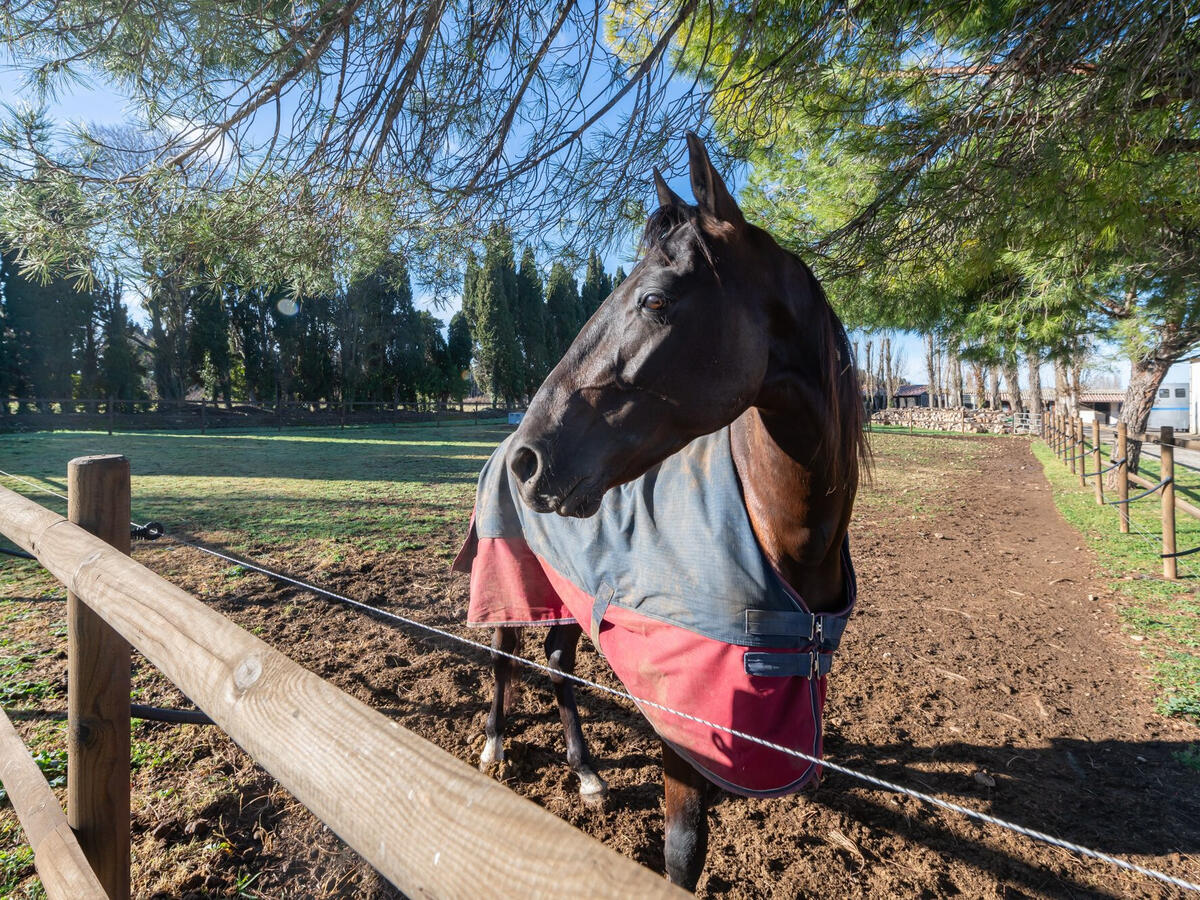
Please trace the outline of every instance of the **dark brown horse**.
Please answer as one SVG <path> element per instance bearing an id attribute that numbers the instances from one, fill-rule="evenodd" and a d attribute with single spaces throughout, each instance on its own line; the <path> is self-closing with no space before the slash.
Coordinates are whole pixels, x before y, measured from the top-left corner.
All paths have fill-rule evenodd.
<path id="1" fill-rule="evenodd" d="M 691 182 L 697 205 L 686 204 L 654 173 L 660 207 L 646 223 L 640 262 L 595 313 L 537 393 L 507 449 L 506 463 L 524 503 L 535 512 L 582 518 L 597 514 L 606 491 L 638 478 L 699 437 L 726 428 L 746 511 L 763 556 L 814 613 L 833 610 L 845 602 L 847 572 L 841 558 L 864 448 L 857 380 L 845 333 L 810 269 L 763 230 L 747 222 L 696 136 L 688 134 Z M 704 865 L 707 841 L 707 781 L 664 740 L 666 873 L 673 882 L 693 889 Z M 606 790 L 585 747 L 570 683 L 558 677 L 554 685 L 566 736 L 569 766 L 579 775 L 584 800 L 603 800 Z M 488 720 L 482 766 L 501 760 L 510 661 L 495 657 L 496 693 Z M 582 627 L 559 619 L 549 630 L 544 647 L 552 664 L 570 673 Z M 519 637 L 514 627 L 496 628 L 493 647 L 512 652 Z"/>

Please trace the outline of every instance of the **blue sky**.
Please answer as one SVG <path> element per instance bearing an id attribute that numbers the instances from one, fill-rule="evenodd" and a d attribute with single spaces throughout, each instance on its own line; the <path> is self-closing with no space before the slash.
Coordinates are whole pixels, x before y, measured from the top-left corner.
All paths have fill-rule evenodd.
<path id="1" fill-rule="evenodd" d="M 136 117 L 137 110 L 132 108 L 128 98 L 100 80 L 71 84 L 49 102 L 49 113 L 62 123 L 116 124 Z M 22 72 L 13 67 L 11 59 L 4 51 L 0 51 L 0 100 L 6 103 L 34 102 L 35 94 L 28 86 Z M 905 362 L 903 374 L 907 380 L 918 383 L 926 381 L 924 362 L 924 341 L 920 335 L 899 334 L 896 339 Z M 636 236 L 631 235 L 626 245 L 611 250 L 605 255 L 606 267 L 610 272 L 621 266 L 627 271 L 633 266 Z M 432 294 L 424 294 L 417 288 L 417 303 L 446 321 L 460 305 L 459 297 L 451 298 L 449 305 L 434 306 Z M 1106 354 L 1113 357 L 1111 371 L 1124 387 L 1128 380 L 1130 366 L 1112 347 Z M 667 179 L 673 191 L 685 198 L 691 197 L 690 183 L 685 173 Z M 134 287 L 127 295 L 126 301 L 135 319 L 144 322 L 145 316 Z M 728 186 L 735 192 L 745 177 L 745 171 L 731 173 Z M 1042 372 L 1043 385 L 1053 385 L 1053 370 L 1047 365 Z M 853 340 L 865 341 L 862 335 L 854 335 Z M 1022 372 L 1022 385 L 1027 377 Z"/>

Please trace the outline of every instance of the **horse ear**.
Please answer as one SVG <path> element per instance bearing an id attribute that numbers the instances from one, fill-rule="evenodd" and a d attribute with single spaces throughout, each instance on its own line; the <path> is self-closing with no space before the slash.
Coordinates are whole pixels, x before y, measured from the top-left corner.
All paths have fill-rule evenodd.
<path id="1" fill-rule="evenodd" d="M 683 205 L 684 201 L 669 188 L 659 170 L 655 167 L 653 170 L 653 178 L 659 204 L 661 207 L 665 207 Z"/>
<path id="2" fill-rule="evenodd" d="M 711 216 L 739 227 L 745 225 L 745 219 L 739 207 L 720 176 L 712 165 L 703 143 L 695 133 L 690 131 L 686 134 L 689 152 L 691 182 L 694 195 L 700 208 Z"/>

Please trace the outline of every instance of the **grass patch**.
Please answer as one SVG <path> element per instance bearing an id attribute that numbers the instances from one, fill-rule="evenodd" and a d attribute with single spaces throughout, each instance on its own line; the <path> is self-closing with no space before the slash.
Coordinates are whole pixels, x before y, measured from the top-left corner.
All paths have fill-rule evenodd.
<path id="1" fill-rule="evenodd" d="M 1143 652 L 1151 664 L 1154 682 L 1159 686 L 1158 708 L 1163 714 L 1184 717 L 1200 722 L 1200 655 L 1194 651 L 1200 647 L 1200 566 L 1188 556 L 1179 560 L 1180 580 L 1172 582 L 1161 578 L 1161 512 L 1156 494 L 1130 505 L 1131 534 L 1119 533 L 1119 514 L 1112 505 L 1096 506 L 1093 486 L 1079 487 L 1077 475 L 1073 475 L 1043 442 L 1033 442 L 1033 453 L 1042 463 L 1054 491 L 1056 506 L 1067 521 L 1079 530 L 1110 576 L 1112 588 L 1125 600 L 1118 611 L 1128 632 L 1145 638 Z M 1177 547 L 1184 549 L 1200 545 L 1200 521 L 1180 512 L 1177 517 Z M 1142 474 L 1156 482 L 1159 478 L 1158 462 L 1143 456 Z M 1192 483 L 1200 491 L 1200 473 L 1178 468 L 1179 480 Z"/>
<path id="2" fill-rule="evenodd" d="M 451 529 L 464 530 L 479 470 L 491 451 L 513 428 L 504 424 L 467 422 L 436 426 L 431 423 L 271 431 L 118 433 L 64 432 L 0 435 L 0 450 L 7 470 L 63 494 L 68 460 L 94 453 L 122 453 L 131 460 L 134 520 L 162 522 L 169 533 L 205 534 L 235 547 L 287 546 L 304 540 L 333 541 L 369 539 L 389 547 L 432 544 L 430 537 Z M 0 481 L 59 513 L 65 512 L 65 502 L 15 481 Z"/>

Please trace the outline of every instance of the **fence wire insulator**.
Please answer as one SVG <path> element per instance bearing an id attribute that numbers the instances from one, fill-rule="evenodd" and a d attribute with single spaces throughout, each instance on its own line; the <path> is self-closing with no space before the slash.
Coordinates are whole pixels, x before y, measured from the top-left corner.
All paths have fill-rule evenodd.
<path id="1" fill-rule="evenodd" d="M 155 540 L 163 536 L 165 529 L 161 523 L 154 521 L 141 525 L 131 522 L 131 538 L 135 540 Z"/>
<path id="2" fill-rule="evenodd" d="M 1120 458 L 1122 459 L 1113 460 L 1111 465 L 1097 472 L 1087 473 L 1082 473 L 1085 478 L 1101 476 L 1117 468 L 1126 462 L 1126 458 Z"/>
<path id="3" fill-rule="evenodd" d="M 1200 546 L 1191 549 L 1169 553 L 1160 554 L 1160 558 L 1166 559 L 1169 558 L 1174 558 L 1191 555 L 1200 552 Z"/>
<path id="4" fill-rule="evenodd" d="M 1147 496 L 1157 491 L 1175 479 L 1169 478 L 1161 481 L 1150 488 L 1132 497 L 1123 500 L 1107 501 L 1111 505 L 1118 505 L 1131 503 Z"/>

